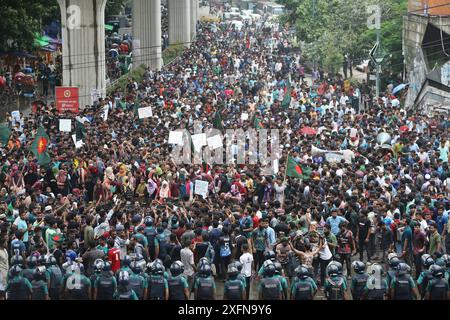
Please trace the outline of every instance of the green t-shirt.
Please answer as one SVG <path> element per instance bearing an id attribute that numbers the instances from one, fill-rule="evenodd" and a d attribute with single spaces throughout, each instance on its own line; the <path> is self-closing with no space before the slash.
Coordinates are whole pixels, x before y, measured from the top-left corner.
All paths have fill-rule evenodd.
<path id="1" fill-rule="evenodd" d="M 141 243 L 146 249 L 148 246 L 148 241 L 146 236 L 140 233 L 136 233 L 138 234 L 135 234 L 135 236 L 139 243 Z"/>
<path id="2" fill-rule="evenodd" d="M 440 243 L 441 239 L 440 233 L 436 232 L 434 234 L 430 236 L 430 240 L 429 253 L 431 255 L 435 254 L 439 243 Z"/>
<path id="3" fill-rule="evenodd" d="M 266 242 L 267 238 L 268 238 L 266 229 L 261 230 L 258 228 L 256 229 L 254 229 L 253 233 L 254 245 L 257 251 L 264 251 L 266 247 Z"/>

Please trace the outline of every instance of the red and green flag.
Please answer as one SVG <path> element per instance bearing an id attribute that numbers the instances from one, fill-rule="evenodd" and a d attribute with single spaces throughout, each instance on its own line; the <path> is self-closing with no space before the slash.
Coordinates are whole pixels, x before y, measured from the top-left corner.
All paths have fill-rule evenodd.
<path id="1" fill-rule="evenodd" d="M 286 109 L 290 106 L 291 100 L 292 89 L 291 86 L 290 81 L 288 78 L 286 86 L 286 90 L 284 94 L 284 97 L 282 101 L 281 106 Z"/>
<path id="2" fill-rule="evenodd" d="M 50 163 L 51 159 L 47 152 L 47 149 L 50 142 L 50 140 L 43 127 L 39 127 L 36 134 L 35 139 L 32 144 L 30 149 L 33 153 L 37 159 L 39 164 L 42 165 L 46 165 Z"/>
<path id="3" fill-rule="evenodd" d="M 295 159 L 290 156 L 288 156 L 287 166 L 286 171 L 286 176 L 307 180 L 309 179 L 311 175 L 312 169 L 306 166 L 298 164 L 295 160 Z"/>

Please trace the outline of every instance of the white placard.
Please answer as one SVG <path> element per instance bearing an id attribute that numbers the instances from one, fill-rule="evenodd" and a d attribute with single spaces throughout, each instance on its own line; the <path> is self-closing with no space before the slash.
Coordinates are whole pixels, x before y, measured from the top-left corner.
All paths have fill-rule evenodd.
<path id="1" fill-rule="evenodd" d="M 16 111 L 12 111 L 11 114 L 12 118 L 19 122 L 20 120 L 20 111 L 18 110 L 14 110 Z"/>
<path id="2" fill-rule="evenodd" d="M 207 142 L 209 147 L 213 149 L 215 149 L 219 148 L 223 146 L 222 138 L 221 135 L 217 135 L 207 138 Z"/>
<path id="3" fill-rule="evenodd" d="M 242 113 L 241 116 L 241 120 L 244 121 L 248 120 L 249 116 L 248 113 Z"/>
<path id="4" fill-rule="evenodd" d="M 200 134 L 192 135 L 191 138 L 192 138 L 192 142 L 194 146 L 195 151 L 201 151 L 202 147 L 206 145 L 207 144 L 206 133 L 202 133 Z"/>
<path id="5" fill-rule="evenodd" d="M 76 150 L 77 149 L 83 146 L 84 144 L 82 140 L 76 141 L 76 134 L 73 134 L 72 137 L 73 141 L 75 145 Z"/>
<path id="6" fill-rule="evenodd" d="M 351 128 L 350 131 L 350 136 L 351 138 L 356 137 L 357 133 L 357 129 L 353 128 Z"/>
<path id="7" fill-rule="evenodd" d="M 206 198 L 208 194 L 208 185 L 209 185 L 207 181 L 197 180 L 196 179 L 194 189 L 195 187 L 195 194 L 201 195 L 204 198 Z"/>
<path id="8" fill-rule="evenodd" d="M 183 145 L 183 131 L 170 131 L 169 136 L 169 138 L 168 143 L 171 144 Z"/>
<path id="9" fill-rule="evenodd" d="M 152 108 L 150 107 L 145 107 L 143 108 L 139 108 L 138 110 L 139 118 L 142 119 L 146 118 L 151 117 L 153 116 L 152 112 Z"/>
<path id="10" fill-rule="evenodd" d="M 72 130 L 72 124 L 71 119 L 59 119 L 59 130 L 62 132 L 71 132 Z"/>
<path id="11" fill-rule="evenodd" d="M 109 113 L 109 105 L 105 105 L 103 108 L 104 113 L 103 114 L 103 120 L 106 121 L 107 121 Z"/>
<path id="12" fill-rule="evenodd" d="M 278 174 L 279 170 L 279 160 L 277 159 L 276 158 L 273 162 L 273 166 L 274 174 Z"/>

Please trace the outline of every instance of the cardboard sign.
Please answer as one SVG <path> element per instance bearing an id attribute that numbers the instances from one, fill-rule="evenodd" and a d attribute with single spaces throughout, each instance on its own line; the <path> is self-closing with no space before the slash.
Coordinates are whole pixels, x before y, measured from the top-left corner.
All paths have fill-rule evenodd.
<path id="1" fill-rule="evenodd" d="M 241 116 L 241 120 L 244 121 L 248 120 L 249 116 L 248 113 L 242 113 Z"/>
<path id="2" fill-rule="evenodd" d="M 74 134 L 73 136 L 72 134 L 72 139 L 75 145 L 75 147 L 76 149 L 81 148 L 84 144 L 82 140 L 76 141 L 76 134 Z"/>
<path id="3" fill-rule="evenodd" d="M 72 130 L 72 120 L 70 119 L 59 119 L 59 130 L 62 132 L 71 132 Z"/>
<path id="4" fill-rule="evenodd" d="M 195 187 L 195 194 L 201 195 L 203 198 L 207 198 L 208 194 L 208 185 L 209 185 L 207 181 L 197 180 L 196 179 L 194 189 Z"/>
<path id="5" fill-rule="evenodd" d="M 192 142 L 194 146 L 195 151 L 201 151 L 203 146 L 204 146 L 207 144 L 206 133 L 200 133 L 202 134 L 193 135 L 191 136 Z"/>
<path id="6" fill-rule="evenodd" d="M 169 136 L 169 138 L 168 143 L 170 144 L 183 145 L 183 131 L 170 131 Z"/>
<path id="7" fill-rule="evenodd" d="M 145 107 L 143 108 L 139 108 L 138 110 L 139 118 L 142 119 L 146 118 L 151 117 L 153 116 L 152 112 L 152 108 L 150 107 Z"/>
<path id="8" fill-rule="evenodd" d="M 210 148 L 215 149 L 219 148 L 223 146 L 222 138 L 221 135 L 217 135 L 207 138 L 207 143 Z"/>
<path id="9" fill-rule="evenodd" d="M 55 89 L 56 103 L 57 111 L 60 113 L 68 112 L 75 113 L 79 112 L 79 87 L 56 87 Z"/>

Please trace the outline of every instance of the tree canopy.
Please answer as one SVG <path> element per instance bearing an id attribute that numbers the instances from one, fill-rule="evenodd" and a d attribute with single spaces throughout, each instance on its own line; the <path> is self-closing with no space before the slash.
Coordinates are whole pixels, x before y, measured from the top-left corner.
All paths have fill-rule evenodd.
<path id="1" fill-rule="evenodd" d="M 391 68 L 393 73 L 399 73 L 402 69 L 402 17 L 406 12 L 407 0 L 385 0 L 378 2 L 374 0 L 345 1 L 341 0 L 277 0 L 286 6 L 287 13 L 282 17 L 282 21 L 296 27 L 298 38 L 304 43 L 303 52 L 308 57 L 315 57 L 326 70 L 332 72 L 338 70 L 342 65 L 344 54 L 348 54 L 356 63 L 369 58 L 369 52 L 376 40 L 376 30 L 370 30 L 367 25 L 368 18 L 371 14 L 366 12 L 369 5 L 379 5 L 381 9 L 381 42 L 383 50 L 388 54 L 384 63 Z"/>

